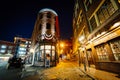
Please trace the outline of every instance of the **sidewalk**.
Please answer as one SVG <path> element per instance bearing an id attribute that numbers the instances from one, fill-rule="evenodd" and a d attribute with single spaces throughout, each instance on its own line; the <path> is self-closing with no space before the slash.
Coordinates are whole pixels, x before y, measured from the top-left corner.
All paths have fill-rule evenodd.
<path id="1" fill-rule="evenodd" d="M 87 66 L 87 71 L 84 70 L 84 65 L 82 64 L 81 63 L 80 68 L 81 70 L 90 76 L 94 78 L 97 78 L 99 80 L 120 80 L 120 77 L 118 77 L 118 74 L 113 73 L 102 70 L 98 70 L 92 67 L 90 67 L 88 68 Z M 77 62 L 76 65 L 78 66 Z"/>
<path id="2" fill-rule="evenodd" d="M 37 79 L 44 80 L 48 80 L 48 79 L 45 78 L 49 78 L 49 80 L 61 80 L 65 80 L 67 78 L 65 77 L 66 75 L 70 77 L 70 80 L 80 80 L 76 77 L 78 77 L 79 73 L 73 72 L 76 70 L 73 70 L 74 68 L 72 68 L 72 63 L 73 64 L 77 67 L 75 68 L 78 68 L 83 72 L 87 74 L 88 75 L 93 78 L 93 80 L 120 80 L 120 78 L 116 77 L 117 76 L 119 75 L 117 74 L 111 73 L 106 71 L 100 70 L 96 70 L 95 68 L 91 67 L 87 68 L 87 71 L 84 70 L 84 65 L 81 64 L 80 67 L 79 67 L 78 63 L 74 62 L 75 61 L 70 62 L 71 64 L 67 65 L 67 64 L 63 62 L 65 61 L 61 62 L 55 67 L 48 68 L 44 68 L 40 69 L 39 67 L 35 68 L 37 67 L 29 67 L 32 65 L 26 65 L 26 68 L 29 73 L 30 71 L 29 75 L 32 75 L 28 78 L 24 79 L 25 80 L 39 80 Z M 92 79 L 80 79 L 83 80 L 90 80 Z M 70 67 L 66 69 L 65 69 L 66 67 Z M 24 74 L 24 76 L 26 75 L 28 74 Z M 60 79 L 63 78 L 65 79 Z M 76 74 L 78 75 L 75 75 Z"/>

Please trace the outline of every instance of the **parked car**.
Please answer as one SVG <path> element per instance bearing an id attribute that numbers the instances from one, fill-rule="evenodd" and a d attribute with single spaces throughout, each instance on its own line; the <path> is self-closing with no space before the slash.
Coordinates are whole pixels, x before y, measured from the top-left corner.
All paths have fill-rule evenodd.
<path id="1" fill-rule="evenodd" d="M 10 58 L 9 57 L 7 68 L 8 69 L 12 67 L 17 68 L 22 68 L 24 64 L 23 59 L 14 57 Z"/>

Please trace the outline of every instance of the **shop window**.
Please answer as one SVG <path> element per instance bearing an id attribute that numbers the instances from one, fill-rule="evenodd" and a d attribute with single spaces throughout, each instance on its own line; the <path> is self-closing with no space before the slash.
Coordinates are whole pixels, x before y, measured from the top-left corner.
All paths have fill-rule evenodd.
<path id="1" fill-rule="evenodd" d="M 87 55 L 89 64 L 93 64 L 93 61 L 92 52 L 90 48 L 88 51 L 87 49 Z"/>
<path id="2" fill-rule="evenodd" d="M 98 56 L 98 58 L 100 61 L 103 60 L 109 60 L 107 50 L 104 44 L 103 44 L 101 45 L 100 45 L 96 47 L 96 51 Z"/>
<path id="3" fill-rule="evenodd" d="M 120 40 L 118 40 L 110 42 L 110 45 L 115 58 L 115 60 L 120 60 Z"/>

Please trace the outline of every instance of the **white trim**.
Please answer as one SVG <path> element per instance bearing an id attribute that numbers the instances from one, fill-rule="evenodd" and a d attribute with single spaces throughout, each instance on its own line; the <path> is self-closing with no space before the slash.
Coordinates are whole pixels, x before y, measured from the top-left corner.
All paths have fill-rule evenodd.
<path id="1" fill-rule="evenodd" d="M 58 16 L 57 13 L 53 10 L 48 8 L 44 8 L 40 10 L 39 13 L 46 11 L 49 11 L 53 13 L 57 16 Z"/>

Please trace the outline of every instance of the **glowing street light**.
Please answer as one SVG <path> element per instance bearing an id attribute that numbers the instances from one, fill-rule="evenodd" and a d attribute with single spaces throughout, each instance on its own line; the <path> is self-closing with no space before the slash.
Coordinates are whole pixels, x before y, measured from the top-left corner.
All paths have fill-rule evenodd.
<path id="1" fill-rule="evenodd" d="M 62 48 L 64 47 L 64 43 L 62 41 L 60 44 L 61 49 Z"/>

